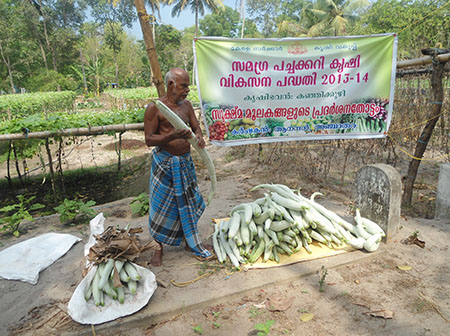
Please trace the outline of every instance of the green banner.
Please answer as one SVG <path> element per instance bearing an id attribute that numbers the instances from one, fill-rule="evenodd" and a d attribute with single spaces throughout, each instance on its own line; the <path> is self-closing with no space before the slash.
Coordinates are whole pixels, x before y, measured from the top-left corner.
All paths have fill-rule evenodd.
<path id="1" fill-rule="evenodd" d="M 196 65 L 197 84 L 204 120 L 210 141 L 215 144 L 225 146 L 278 141 L 385 137 L 391 120 L 394 91 L 397 39 L 395 33 L 366 36 L 313 38 L 260 39 L 234 39 L 207 37 L 194 39 L 194 50 Z"/>

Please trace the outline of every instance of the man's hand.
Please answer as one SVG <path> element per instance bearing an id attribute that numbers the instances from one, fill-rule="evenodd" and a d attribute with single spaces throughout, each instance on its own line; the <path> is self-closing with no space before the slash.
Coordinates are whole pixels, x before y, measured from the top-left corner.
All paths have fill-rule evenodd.
<path id="1" fill-rule="evenodd" d="M 192 133 L 190 130 L 186 129 L 175 129 L 172 131 L 172 135 L 173 139 L 184 139 L 186 140 L 191 138 Z"/>
<path id="2" fill-rule="evenodd" d="M 196 137 L 198 141 L 198 144 L 200 148 L 204 148 L 206 144 L 204 140 L 202 135 L 197 134 Z"/>

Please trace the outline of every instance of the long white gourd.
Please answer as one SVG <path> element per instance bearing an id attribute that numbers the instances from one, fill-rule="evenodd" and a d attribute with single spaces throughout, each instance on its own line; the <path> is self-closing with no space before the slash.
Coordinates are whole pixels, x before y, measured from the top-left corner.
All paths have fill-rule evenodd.
<path id="1" fill-rule="evenodd" d="M 177 114 L 172 111 L 172 110 L 159 100 L 155 100 L 155 104 L 159 110 L 166 118 L 171 123 L 174 128 L 179 129 L 187 129 L 191 131 L 192 135 L 190 139 L 188 139 L 189 142 L 197 151 L 207 167 L 210 176 L 211 186 L 209 196 L 208 194 L 207 204 L 209 204 L 216 190 L 217 181 L 215 169 L 214 164 L 208 152 L 203 148 L 199 148 L 198 141 L 195 135 L 192 131 Z"/>

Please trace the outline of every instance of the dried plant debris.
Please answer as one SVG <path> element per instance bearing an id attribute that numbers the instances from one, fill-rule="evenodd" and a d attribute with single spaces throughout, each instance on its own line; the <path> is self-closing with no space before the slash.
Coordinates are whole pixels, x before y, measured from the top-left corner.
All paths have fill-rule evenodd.
<path id="1" fill-rule="evenodd" d="M 152 241 L 143 246 L 140 244 L 137 234 L 144 232 L 142 228 L 135 228 L 121 229 L 111 226 L 110 226 L 100 235 L 93 235 L 96 239 L 96 244 L 89 249 L 88 260 L 96 265 L 111 259 L 129 261 L 134 261 L 144 251 L 148 249 L 159 250 L 158 244 L 154 241 Z"/>
<path id="2" fill-rule="evenodd" d="M 404 238 L 401 242 L 406 245 L 416 245 L 422 248 L 426 247 L 425 246 L 425 241 L 420 240 L 418 237 L 419 232 L 417 231 L 415 231 L 409 236 L 405 239 Z"/>

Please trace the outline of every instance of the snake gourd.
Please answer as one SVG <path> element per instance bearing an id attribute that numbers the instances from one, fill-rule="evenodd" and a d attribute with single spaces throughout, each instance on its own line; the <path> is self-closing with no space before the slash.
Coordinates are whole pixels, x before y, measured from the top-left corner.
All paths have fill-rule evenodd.
<path id="1" fill-rule="evenodd" d="M 198 141 L 195 135 L 192 131 L 177 114 L 172 111 L 169 107 L 159 100 L 154 101 L 156 106 L 159 110 L 166 118 L 171 123 L 174 128 L 179 129 L 187 129 L 191 131 L 191 138 L 187 140 L 197 151 L 207 167 L 210 178 L 211 183 L 210 192 L 207 199 L 208 206 L 213 197 L 216 190 L 217 182 L 215 169 L 213 161 L 210 156 L 208 152 L 203 148 L 198 145 Z"/>

